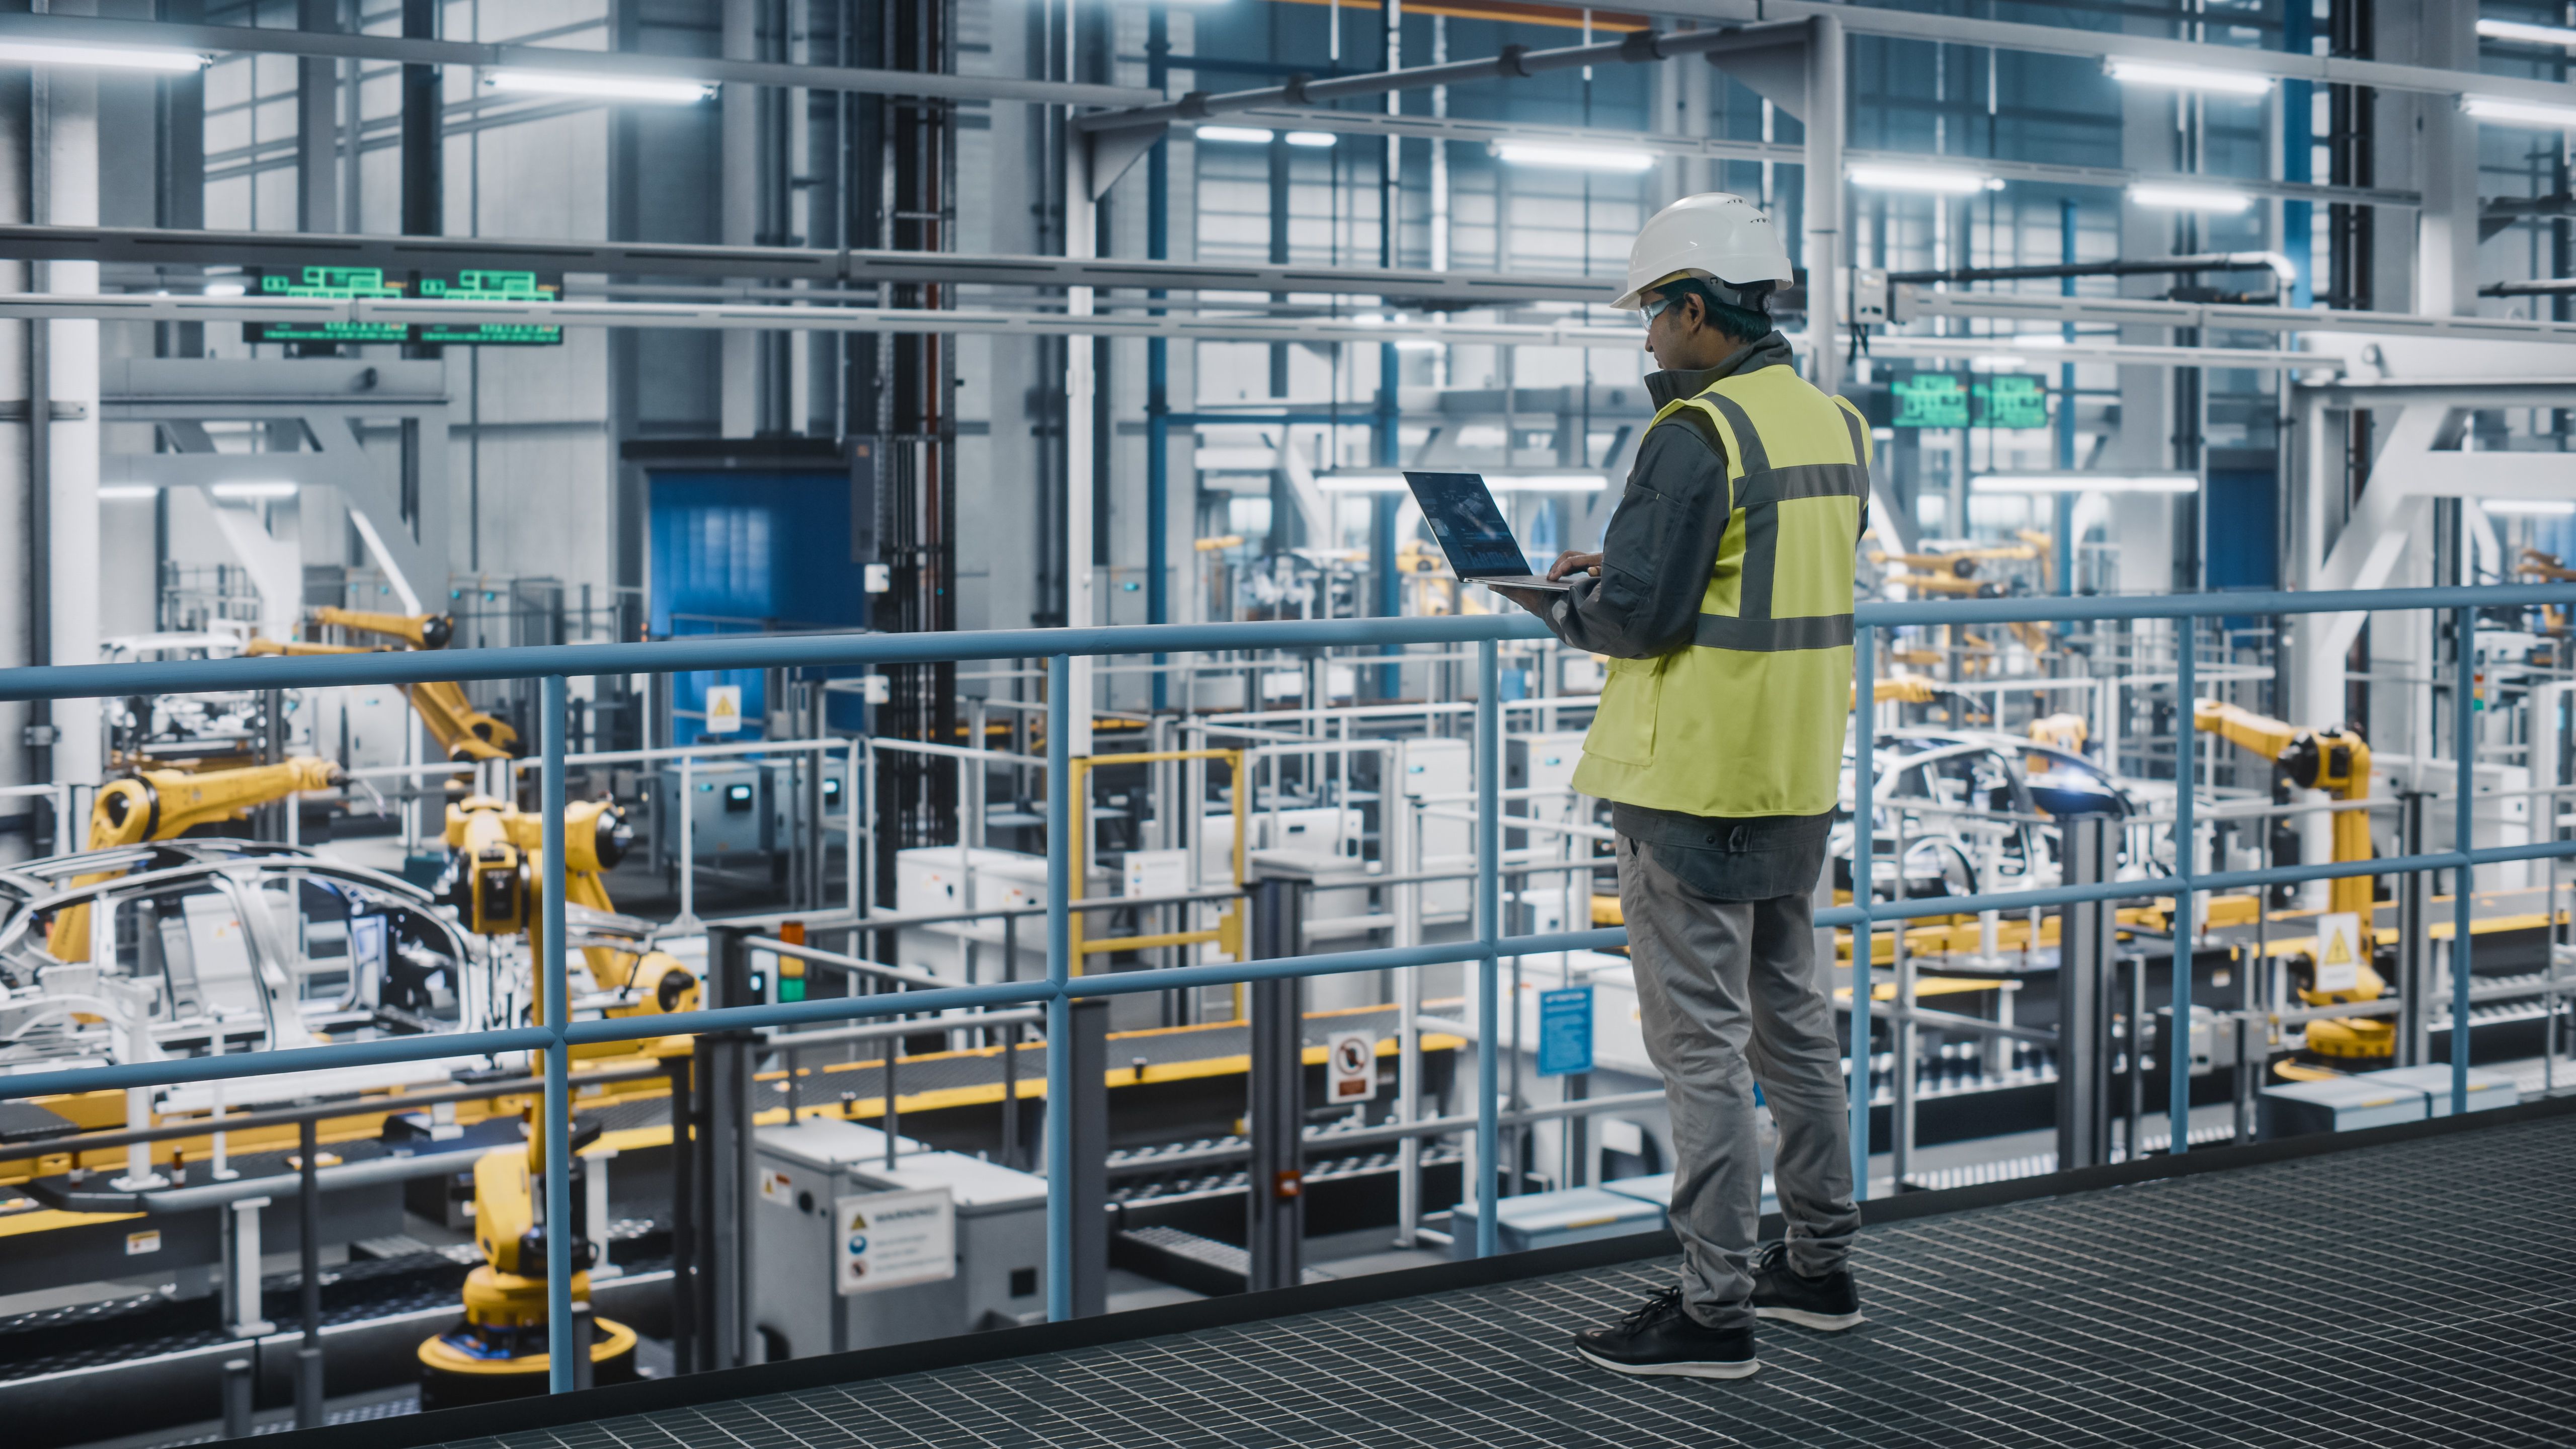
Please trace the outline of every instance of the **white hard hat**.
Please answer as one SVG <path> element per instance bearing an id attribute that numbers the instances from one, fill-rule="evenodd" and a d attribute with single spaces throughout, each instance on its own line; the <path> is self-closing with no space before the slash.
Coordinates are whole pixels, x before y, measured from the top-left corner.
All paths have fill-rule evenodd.
<path id="1" fill-rule="evenodd" d="M 1793 275 L 1787 253 L 1770 218 L 1748 199 L 1735 194 L 1714 192 L 1688 196 L 1662 209 L 1645 223 L 1632 246 L 1625 291 L 1609 304 L 1618 309 L 1635 310 L 1641 306 L 1641 294 L 1677 276 L 1711 279 L 1736 287 L 1792 283 Z"/>

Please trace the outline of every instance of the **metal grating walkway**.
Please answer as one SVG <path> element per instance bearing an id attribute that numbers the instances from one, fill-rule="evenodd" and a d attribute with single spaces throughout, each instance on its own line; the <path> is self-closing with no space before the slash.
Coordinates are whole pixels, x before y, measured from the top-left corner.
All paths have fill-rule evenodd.
<path id="1" fill-rule="evenodd" d="M 1864 1233 L 1856 1262 L 1871 1323 L 1841 1337 L 1765 1324 L 1762 1373 L 1742 1383 L 1625 1379 L 1586 1368 L 1566 1348 L 1567 1329 L 1611 1315 L 1669 1277 L 1661 1259 L 1218 1328 L 462 1442 L 458 1449 L 834 1449 L 838 1446 L 1356 1446 L 1923 1445 L 2568 1445 L 2576 1442 L 2576 1114 L 2372 1147 L 1875 1226 Z"/>

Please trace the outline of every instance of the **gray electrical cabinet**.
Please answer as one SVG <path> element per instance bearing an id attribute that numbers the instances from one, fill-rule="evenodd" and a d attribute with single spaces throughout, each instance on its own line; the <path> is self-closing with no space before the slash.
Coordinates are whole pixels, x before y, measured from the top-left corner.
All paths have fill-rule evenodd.
<path id="1" fill-rule="evenodd" d="M 753 1318 L 770 1359 L 810 1356 L 949 1336 L 1043 1318 L 1046 1184 L 1043 1178 L 900 1138 L 895 1167 L 886 1167 L 884 1136 L 872 1126 L 817 1119 L 756 1130 L 750 1200 L 744 1208 L 755 1296 Z M 832 1211 L 835 1201 L 863 1194 L 943 1190 L 954 1205 L 955 1275 L 949 1278 L 844 1294 L 841 1259 L 849 1247 Z"/>

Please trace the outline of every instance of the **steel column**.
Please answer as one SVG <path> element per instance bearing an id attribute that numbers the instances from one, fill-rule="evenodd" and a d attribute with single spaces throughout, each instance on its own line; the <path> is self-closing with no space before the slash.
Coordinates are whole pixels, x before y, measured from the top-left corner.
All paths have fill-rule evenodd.
<path id="1" fill-rule="evenodd" d="M 1302 982 L 1294 977 L 1255 981 L 1248 993 L 1251 999 L 1247 1117 L 1252 1154 L 1246 1181 L 1249 1258 L 1246 1286 L 1253 1291 L 1294 1286 L 1302 1280 L 1304 1071 L 1301 1010 Z M 1273 959 L 1301 954 L 1303 899 L 1298 881 L 1270 877 L 1257 883 L 1255 912 L 1256 958 Z"/>
<path id="2" fill-rule="evenodd" d="M 2430 1004 L 2434 980 L 2430 929 L 2434 883 L 2430 871 L 2417 870 L 2397 879 L 2399 914 L 2396 970 L 2401 1010 L 2396 1022 L 2395 1061 L 2401 1067 L 2426 1065 L 2429 1055 Z M 2401 852 L 2409 856 L 2423 853 L 2429 831 L 2430 793 L 2410 789 L 2401 795 Z"/>
<path id="3" fill-rule="evenodd" d="M 1867 1200 L 1870 1150 L 1870 994 L 1874 952 L 1874 731 L 1874 629 L 1863 623 L 1854 632 L 1854 831 L 1852 853 L 1853 904 L 1864 916 L 1853 927 L 1849 1040 L 1849 1130 L 1855 1202 Z M 1901 890 L 1902 861 L 1898 876 Z"/>
<path id="4" fill-rule="evenodd" d="M 2114 957 L 2116 908 L 2110 902 L 2082 902 L 2061 909 L 2057 1110 L 2057 1151 L 2060 1171 L 2110 1162 L 2109 1070 L 2113 1054 L 2108 1021 Z M 2065 822 L 2065 876 L 2071 883 L 2091 884 L 2115 878 L 2114 825 L 2105 815 L 2074 815 Z M 2133 1051 L 2139 1039 L 2133 1012 L 2130 1043 Z"/>
<path id="5" fill-rule="evenodd" d="M 1057 653 L 1047 658 L 1048 703 L 1046 751 L 1048 898 L 1047 933 L 1047 1054 L 1048 1092 L 1044 1106 L 1046 1173 L 1050 1186 L 1047 1203 L 1047 1297 L 1050 1322 L 1073 1317 L 1073 1217 L 1065 1187 L 1071 1180 L 1070 1105 L 1072 1083 L 1070 999 L 1062 993 L 1070 978 L 1070 791 L 1071 673 L 1069 657 Z"/>
<path id="6" fill-rule="evenodd" d="M 1478 641 L 1475 762 L 1478 802 L 1476 821 L 1476 916 L 1480 954 L 1477 963 L 1477 1116 L 1474 1189 L 1477 1212 L 1475 1255 L 1482 1258 L 1498 1252 L 1498 1202 L 1497 1039 L 1501 1029 L 1498 1005 L 1499 872 L 1500 862 L 1500 727 L 1498 643 L 1489 639 Z"/>
<path id="7" fill-rule="evenodd" d="M 2472 849 L 2474 833 L 2474 769 L 2476 757 L 2477 676 L 2475 654 L 2475 610 L 2464 605 L 2455 612 L 2455 633 L 2460 672 L 2455 694 L 2455 747 L 2456 765 L 2455 846 L 2464 856 Z M 2474 864 L 2462 864 L 2454 875 L 2454 933 L 2451 950 L 2452 995 L 2450 1049 L 2452 1113 L 2467 1111 L 2470 1022 Z"/>
<path id="8" fill-rule="evenodd" d="M 2196 868 L 2193 770 L 2196 729 L 2190 720 L 2195 690 L 2196 619 L 2177 620 L 2176 751 L 2177 789 L 2174 833 L 2176 882 L 2175 909 L 2172 921 L 2171 1040 L 2169 1047 L 2169 1152 L 2179 1155 L 2188 1151 L 2193 950 L 2196 933 L 2192 881 Z"/>
<path id="9" fill-rule="evenodd" d="M 565 936 L 565 741 L 567 722 L 567 681 L 564 675 L 548 675 L 542 681 L 540 702 L 542 749 L 540 800 L 542 817 L 541 922 L 536 967 L 545 1010 L 543 1020 L 556 1043 L 544 1052 L 545 1081 L 541 1135 L 544 1152 L 544 1240 L 548 1311 L 549 1392 L 567 1392 L 576 1386 L 575 1355 L 586 1355 L 587 1344 L 574 1344 L 571 1281 L 570 1112 L 567 1045 L 563 1034 L 570 1021 Z"/>

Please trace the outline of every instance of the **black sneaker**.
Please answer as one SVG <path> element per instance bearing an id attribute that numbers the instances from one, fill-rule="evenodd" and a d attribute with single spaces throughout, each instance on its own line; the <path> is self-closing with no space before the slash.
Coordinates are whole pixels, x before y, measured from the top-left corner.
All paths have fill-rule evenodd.
<path id="1" fill-rule="evenodd" d="M 1751 1326 L 1733 1331 L 1714 1330 L 1701 1326 L 1682 1309 L 1680 1288 L 1669 1288 L 1655 1294 L 1610 1326 L 1585 1330 L 1574 1335 L 1578 1355 L 1595 1366 L 1625 1374 L 1645 1376 L 1684 1376 L 1723 1379 L 1747 1378 L 1759 1368 Z"/>
<path id="2" fill-rule="evenodd" d="M 1754 1262 L 1754 1283 L 1751 1299 L 1759 1318 L 1780 1320 L 1819 1330 L 1840 1331 L 1864 1322 L 1849 1268 L 1838 1268 L 1820 1277 L 1803 1276 L 1789 1264 L 1785 1243 L 1773 1243 L 1762 1250 Z"/>

